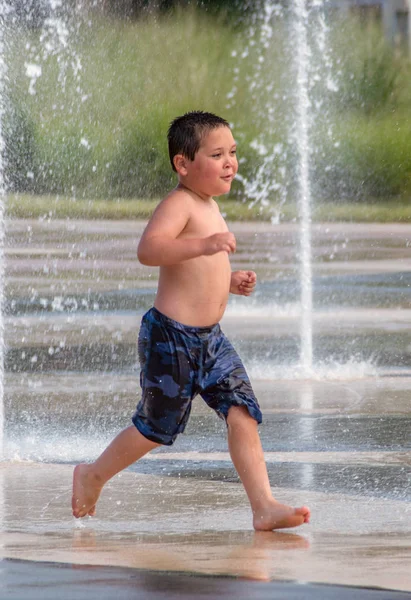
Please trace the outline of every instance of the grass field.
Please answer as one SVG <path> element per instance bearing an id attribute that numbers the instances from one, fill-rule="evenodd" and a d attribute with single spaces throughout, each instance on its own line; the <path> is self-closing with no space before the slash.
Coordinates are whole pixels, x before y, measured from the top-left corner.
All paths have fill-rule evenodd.
<path id="1" fill-rule="evenodd" d="M 81 200 L 75 201 L 69 198 L 49 196 L 10 195 L 6 202 L 6 214 L 8 218 L 45 219 L 49 218 L 92 219 L 138 219 L 147 220 L 151 215 L 158 200 Z M 379 222 L 383 223 L 396 222 L 411 222 L 411 202 L 405 203 L 394 199 L 390 201 L 369 203 L 319 203 L 313 206 L 312 216 L 314 222 L 331 222 L 338 221 L 361 222 Z M 257 206 L 250 207 L 244 203 L 220 198 L 219 203 L 221 211 L 228 221 L 250 221 L 254 220 L 280 222 L 298 221 L 298 211 L 295 205 L 287 204 L 280 207 L 273 206 L 263 209 Z"/>
<path id="2" fill-rule="evenodd" d="M 295 118 L 295 69 L 292 46 L 284 19 L 274 19 L 270 36 L 263 38 L 262 16 L 234 27 L 230 22 L 195 9 L 195 2 L 190 9 L 130 22 L 104 18 L 71 23 L 69 45 L 59 50 L 40 41 L 41 32 L 26 28 L 5 30 L 8 69 L 7 112 L 4 125 L 6 148 L 6 176 L 13 192 L 84 198 L 77 211 L 121 215 L 147 212 L 133 198 L 160 198 L 173 184 L 166 146 L 166 133 L 170 119 L 190 109 L 210 110 L 228 118 L 237 139 L 241 173 L 252 187 L 233 186 L 232 198 L 250 199 L 249 189 L 257 189 L 255 200 L 262 217 L 268 218 L 259 194 L 271 180 L 269 203 L 275 204 L 287 198 L 287 204 L 297 196 L 295 139 L 290 138 Z M 385 220 L 392 214 L 407 213 L 406 205 L 411 192 L 411 73 L 409 57 L 391 51 L 377 27 L 361 28 L 357 22 L 333 23 L 328 35 L 330 71 L 333 85 L 315 53 L 310 77 L 311 109 L 316 118 L 312 133 L 313 196 L 337 202 L 337 214 L 367 218 L 368 213 Z M 383 198 L 398 196 L 386 214 L 382 206 L 359 208 L 356 203 L 346 211 L 340 207 L 340 198 L 353 198 L 368 205 L 370 197 Z M 235 214 L 251 214 L 247 207 L 233 205 Z M 29 69 L 42 74 L 33 80 L 26 76 Z M 124 206 L 116 202 L 118 197 L 130 199 Z M 99 202 L 99 198 L 112 199 L 114 205 Z M 292 209 L 284 208 L 285 218 L 291 218 Z M 33 203 L 39 207 L 43 201 L 39 198 Z M 88 199 L 97 199 L 88 209 Z"/>

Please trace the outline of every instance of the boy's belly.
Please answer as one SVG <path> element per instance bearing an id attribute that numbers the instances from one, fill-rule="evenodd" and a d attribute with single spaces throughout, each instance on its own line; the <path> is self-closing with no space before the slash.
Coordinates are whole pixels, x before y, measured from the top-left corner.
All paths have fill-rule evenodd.
<path id="1" fill-rule="evenodd" d="M 204 303 L 196 306 L 187 304 L 183 306 L 181 302 L 176 302 L 168 301 L 164 302 L 162 297 L 157 295 L 154 305 L 162 314 L 178 322 L 188 326 L 199 327 L 206 327 L 211 326 L 219 322 L 223 317 L 227 302 L 210 303 Z"/>
<path id="2" fill-rule="evenodd" d="M 158 289 L 154 306 L 165 315 L 183 324 L 194 326 L 209 326 L 219 322 L 223 316 L 228 300 L 231 277 L 231 268 L 226 254 L 222 253 L 217 257 L 203 257 L 174 266 L 160 269 L 160 276 Z"/>

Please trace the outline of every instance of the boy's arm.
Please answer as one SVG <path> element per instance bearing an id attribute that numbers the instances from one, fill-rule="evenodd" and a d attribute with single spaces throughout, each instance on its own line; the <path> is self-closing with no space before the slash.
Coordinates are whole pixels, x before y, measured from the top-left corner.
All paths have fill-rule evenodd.
<path id="1" fill-rule="evenodd" d="M 171 265 L 203 255 L 210 255 L 222 251 L 231 252 L 235 250 L 235 237 L 229 232 L 220 233 L 204 238 L 178 238 L 186 226 L 190 217 L 190 198 L 183 192 L 175 192 L 163 200 L 155 211 L 142 235 L 137 252 L 137 256 L 142 264 L 150 266 L 161 266 Z"/>

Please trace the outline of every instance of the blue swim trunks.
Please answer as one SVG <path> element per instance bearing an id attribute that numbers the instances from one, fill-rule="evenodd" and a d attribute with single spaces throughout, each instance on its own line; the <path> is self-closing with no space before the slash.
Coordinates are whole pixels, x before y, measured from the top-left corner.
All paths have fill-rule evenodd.
<path id="1" fill-rule="evenodd" d="M 219 324 L 208 327 L 193 327 L 184 325 L 165 316 L 153 307 L 143 316 L 139 335 L 138 350 L 141 370 L 140 377 L 142 397 L 132 418 L 134 425 L 147 438 L 162 445 L 172 445 L 178 434 L 184 431 L 191 409 L 192 399 L 199 394 L 210 407 L 222 418 L 226 419 L 231 406 L 244 406 L 257 423 L 261 423 L 262 415 L 244 367 L 237 353 L 222 331 Z"/>

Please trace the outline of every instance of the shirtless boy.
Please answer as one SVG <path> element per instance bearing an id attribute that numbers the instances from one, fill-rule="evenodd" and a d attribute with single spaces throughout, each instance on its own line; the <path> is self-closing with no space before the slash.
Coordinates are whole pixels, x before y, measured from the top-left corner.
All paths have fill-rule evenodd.
<path id="1" fill-rule="evenodd" d="M 256 285 L 256 274 L 251 271 L 231 271 L 229 257 L 236 249 L 236 239 L 229 230 L 213 197 L 228 193 L 238 169 L 236 146 L 230 127 L 225 120 L 210 113 L 196 111 L 174 119 L 168 133 L 170 162 L 178 177 L 178 185 L 157 207 L 143 234 L 138 247 L 138 258 L 143 265 L 160 266 L 158 289 L 154 305 L 142 318 L 138 346 L 141 374 L 142 398 L 132 419 L 133 424 L 121 432 L 95 462 L 76 466 L 73 479 L 72 511 L 75 517 L 94 516 L 100 492 L 108 480 L 159 445 L 171 445 L 187 423 L 193 398 L 199 394 L 218 415 L 226 420 L 230 455 L 248 496 L 252 511 L 254 529 L 261 530 L 294 527 L 309 522 L 310 512 L 306 506 L 296 508 L 281 504 L 272 495 L 262 448 L 257 427 L 263 417 L 244 368 L 236 352 L 220 329 L 219 323 L 224 313 L 230 293 L 249 296 Z"/>

